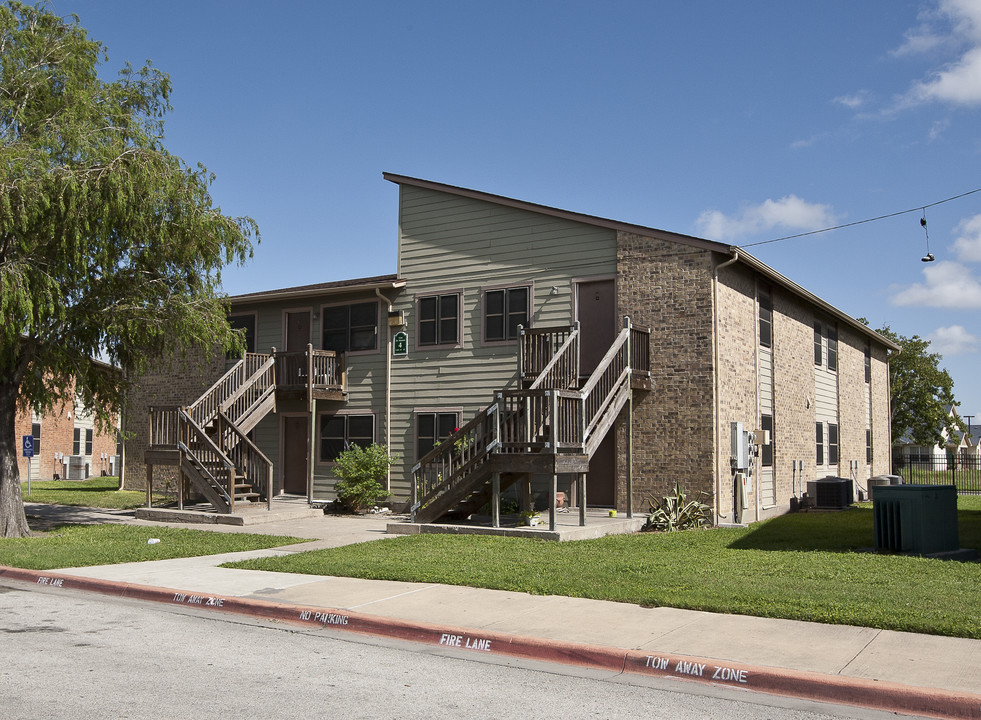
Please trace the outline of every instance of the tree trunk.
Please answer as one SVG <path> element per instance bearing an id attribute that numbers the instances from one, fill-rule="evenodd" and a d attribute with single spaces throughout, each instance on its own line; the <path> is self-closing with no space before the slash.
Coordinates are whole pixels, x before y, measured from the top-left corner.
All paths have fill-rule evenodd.
<path id="1" fill-rule="evenodd" d="M 15 437 L 15 422 L 17 410 L 16 406 L 18 386 L 8 382 L 0 382 L 0 537 L 23 537 L 30 534 L 24 510 L 17 457 L 19 439 Z"/>

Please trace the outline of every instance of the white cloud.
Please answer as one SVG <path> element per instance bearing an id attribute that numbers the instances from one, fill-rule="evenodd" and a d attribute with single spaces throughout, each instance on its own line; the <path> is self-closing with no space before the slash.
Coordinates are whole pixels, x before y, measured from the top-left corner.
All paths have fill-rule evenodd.
<path id="1" fill-rule="evenodd" d="M 866 90 L 862 90 L 858 92 L 850 95 L 838 96 L 832 100 L 833 103 L 838 104 L 850 109 L 857 109 L 866 103 L 869 98 L 869 92 Z"/>
<path id="2" fill-rule="evenodd" d="M 981 213 L 972 217 L 961 220 L 956 229 L 958 236 L 953 246 L 954 251 L 959 259 L 965 262 L 981 262 Z"/>
<path id="3" fill-rule="evenodd" d="M 937 328 L 925 338 L 930 341 L 932 351 L 945 356 L 973 354 L 978 352 L 981 338 L 967 331 L 963 326 L 953 324 L 953 326 Z"/>
<path id="4" fill-rule="evenodd" d="M 898 290 L 891 299 L 892 304 L 899 306 L 920 306 L 971 309 L 981 308 L 981 285 L 968 268 L 951 261 L 940 261 L 929 265 L 923 269 L 925 283 L 916 283 L 906 288 Z"/>
<path id="5" fill-rule="evenodd" d="M 961 106 L 981 105 L 981 2 L 977 0 L 939 0 L 937 11 L 923 16 L 924 22 L 917 28 L 907 32 L 905 43 L 892 54 L 897 55 L 909 55 L 935 51 L 953 51 L 959 53 L 957 58 L 934 70 L 926 79 L 914 83 L 908 92 L 898 101 L 898 108 L 938 101 Z M 945 27 L 937 30 L 933 23 L 941 19 Z"/>
<path id="6" fill-rule="evenodd" d="M 831 207 L 827 205 L 809 203 L 794 195 L 788 195 L 778 200 L 768 199 L 759 205 L 746 208 L 737 216 L 728 216 L 717 210 L 709 210 L 702 212 L 696 222 L 699 233 L 708 238 L 722 241 L 729 240 L 777 228 L 788 230 L 806 231 L 820 229 L 834 224 L 835 220 Z"/>
<path id="7" fill-rule="evenodd" d="M 930 130 L 928 136 L 929 141 L 932 142 L 940 138 L 950 125 L 949 119 L 942 119 L 944 120 L 935 121 Z"/>

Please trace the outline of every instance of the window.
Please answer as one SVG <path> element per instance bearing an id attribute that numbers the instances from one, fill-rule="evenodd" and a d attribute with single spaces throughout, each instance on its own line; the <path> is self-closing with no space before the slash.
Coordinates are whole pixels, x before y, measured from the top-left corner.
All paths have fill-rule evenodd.
<path id="1" fill-rule="evenodd" d="M 761 446 L 761 463 L 762 467 L 773 467 L 773 416 L 768 414 L 761 415 L 761 429 L 770 433 L 770 443 Z"/>
<path id="2" fill-rule="evenodd" d="M 339 306 L 324 307 L 322 315 L 322 349 L 339 352 L 376 350 L 378 346 L 378 302 L 370 302 Z"/>
<path id="3" fill-rule="evenodd" d="M 458 412 L 427 412 L 417 414 L 417 459 L 422 457 L 428 453 L 455 431 L 458 426 Z"/>
<path id="4" fill-rule="evenodd" d="M 81 428 L 76 427 L 74 428 L 73 443 L 73 449 L 72 454 L 78 456 L 76 455 L 81 455 Z"/>
<path id="5" fill-rule="evenodd" d="M 370 414 L 363 415 L 331 414 L 325 414 L 321 416 L 319 462 L 335 462 L 339 454 L 353 445 L 365 448 L 374 442 L 374 416 Z"/>
<path id="6" fill-rule="evenodd" d="M 90 456 L 92 455 L 93 445 L 93 429 L 86 429 L 85 434 L 85 455 Z"/>
<path id="7" fill-rule="evenodd" d="M 829 423 L 828 426 L 828 461 L 829 465 L 837 465 L 839 461 L 839 428 L 837 424 Z"/>
<path id="8" fill-rule="evenodd" d="M 34 456 L 39 456 L 41 452 L 41 423 L 32 423 L 33 449 Z"/>
<path id="9" fill-rule="evenodd" d="M 816 463 L 819 467 L 824 465 L 824 448 L 823 425 L 823 423 L 816 423 L 816 432 L 815 436 L 816 442 Z"/>
<path id="10" fill-rule="evenodd" d="M 866 429 L 866 461 L 867 465 L 872 465 L 872 433 L 871 429 Z"/>
<path id="11" fill-rule="evenodd" d="M 813 328 L 814 326 L 814 364 L 817 366 L 821 366 L 823 361 L 822 342 L 822 327 L 820 323 L 815 322 Z"/>
<path id="12" fill-rule="evenodd" d="M 489 290 L 484 293 L 484 338 L 489 341 L 497 341 L 512 340 L 518 337 L 518 326 L 528 327 L 529 309 L 529 287 L 524 287 Z"/>
<path id="13" fill-rule="evenodd" d="M 761 287 L 759 298 L 759 342 L 762 347 L 772 347 L 772 310 L 773 312 L 772 299 L 767 288 Z"/>
<path id="14" fill-rule="evenodd" d="M 827 343 L 828 347 L 827 352 L 827 367 L 829 371 L 837 371 L 838 337 L 837 328 L 828 327 L 827 332 Z"/>
<path id="15" fill-rule="evenodd" d="M 228 319 L 229 323 L 233 330 L 244 330 L 245 339 L 245 353 L 256 353 L 256 316 L 253 314 L 245 315 L 231 315 Z"/>
<path id="16" fill-rule="evenodd" d="M 459 343 L 459 314 L 460 296 L 456 293 L 422 297 L 418 298 L 418 309 L 419 345 L 453 345 Z"/>
<path id="17" fill-rule="evenodd" d="M 865 382 L 866 383 L 871 383 L 871 350 L 870 346 L 866 345 L 864 353 Z"/>

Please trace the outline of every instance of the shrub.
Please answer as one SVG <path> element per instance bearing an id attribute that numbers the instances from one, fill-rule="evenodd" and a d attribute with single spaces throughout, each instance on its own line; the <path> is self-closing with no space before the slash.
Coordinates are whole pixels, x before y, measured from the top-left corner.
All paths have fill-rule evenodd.
<path id="1" fill-rule="evenodd" d="M 665 496 L 658 502 L 651 498 L 649 502 L 651 511 L 645 524 L 642 529 L 648 531 L 671 531 L 705 527 L 711 524 L 712 508 L 702 502 L 702 498 L 707 499 L 704 493 L 699 493 L 694 500 L 689 500 L 683 492 L 679 482 L 676 486 L 674 495 Z"/>
<path id="2" fill-rule="evenodd" d="M 358 513 L 363 512 L 378 501 L 387 498 L 390 494 L 383 485 L 389 467 L 397 462 L 397 456 L 390 456 L 382 445 L 373 444 L 364 449 L 354 444 L 338 456 L 333 472 L 338 479 L 335 487 L 338 503 L 342 509 Z"/>

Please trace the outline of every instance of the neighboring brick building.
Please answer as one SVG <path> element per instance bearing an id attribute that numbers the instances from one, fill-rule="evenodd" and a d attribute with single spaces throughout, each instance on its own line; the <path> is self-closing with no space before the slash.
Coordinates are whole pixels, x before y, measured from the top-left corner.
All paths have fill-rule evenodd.
<path id="1" fill-rule="evenodd" d="M 580 380 L 569 392 L 578 393 L 593 368 L 615 351 L 627 315 L 649 349 L 651 392 L 632 385 L 632 497 L 634 510 L 645 511 L 648 498 L 668 494 L 678 482 L 686 491 L 710 494 L 717 522 L 750 521 L 786 511 L 810 481 L 830 474 L 863 479 L 889 471 L 888 354 L 897 346 L 736 247 L 428 181 L 386 174 L 400 189 L 397 275 L 251 293 L 231 298 L 233 322 L 249 332 L 251 352 L 273 347 L 302 354 L 306 347 L 340 360 L 345 373 L 337 385 L 289 398 L 277 390 L 276 412 L 250 419 L 247 431 L 274 467 L 274 491 L 306 494 L 312 501 L 333 497 L 332 461 L 337 449 L 350 442 L 380 442 L 402 458 L 391 472 L 390 488 L 397 503 L 410 500 L 414 465 L 450 433 L 487 413 L 498 392 L 531 391 L 529 378 L 518 376 L 519 345 L 527 339 L 517 329 L 578 328 Z M 141 452 L 146 446 L 144 415 L 151 405 L 186 404 L 219 377 L 222 364 L 204 365 L 201 372 L 167 372 L 145 380 L 127 415 L 128 427 L 143 432 L 128 451 L 129 480 L 141 477 Z M 600 444 L 588 447 L 588 504 L 627 508 L 627 407 Z M 771 436 L 738 476 L 732 468 L 731 423 Z M 556 416 L 545 413 L 528 433 L 527 447 L 548 454 L 565 442 Z M 475 463 L 460 457 L 435 474 L 440 478 Z M 547 353 L 560 353 L 564 335 L 557 332 L 543 341 Z M 551 491 L 551 475 L 537 476 L 533 486 L 541 498 Z M 501 422 L 517 422 L 521 411 L 498 409 Z M 561 477 L 559 490 L 572 492 L 577 486 L 572 474 Z M 393 357 L 395 332 L 406 345 Z M 457 446 L 489 441 L 472 435 Z M 533 402 L 559 403 L 555 393 Z"/>
<path id="2" fill-rule="evenodd" d="M 33 435 L 34 455 L 30 462 L 30 477 L 34 480 L 69 479 L 82 479 L 95 475 L 117 475 L 120 469 L 118 430 L 114 428 L 109 434 L 99 430 L 91 413 L 75 402 L 69 402 L 56 407 L 44 415 L 28 412 L 19 411 L 15 420 L 15 433 L 18 451 L 18 465 L 21 481 L 26 482 L 28 478 L 28 459 L 24 457 L 21 451 L 23 435 Z"/>

